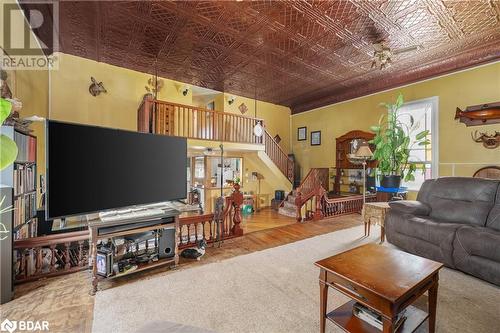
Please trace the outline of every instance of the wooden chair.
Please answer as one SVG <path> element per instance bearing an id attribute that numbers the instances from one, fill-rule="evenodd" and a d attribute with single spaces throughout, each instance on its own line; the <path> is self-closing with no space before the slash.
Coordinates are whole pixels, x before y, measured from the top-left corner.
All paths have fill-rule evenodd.
<path id="1" fill-rule="evenodd" d="M 476 171 L 473 176 L 475 178 L 499 179 L 500 179 L 500 166 L 487 166 L 489 167 L 484 167 Z"/>

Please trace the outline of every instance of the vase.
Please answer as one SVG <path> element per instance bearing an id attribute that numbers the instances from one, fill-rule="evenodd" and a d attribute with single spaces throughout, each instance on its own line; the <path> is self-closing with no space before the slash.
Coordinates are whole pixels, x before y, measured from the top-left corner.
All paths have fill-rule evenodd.
<path id="1" fill-rule="evenodd" d="M 401 176 L 397 175 L 384 175 L 383 177 L 382 175 L 381 184 L 380 182 L 381 187 L 388 188 L 399 188 L 401 183 Z"/>

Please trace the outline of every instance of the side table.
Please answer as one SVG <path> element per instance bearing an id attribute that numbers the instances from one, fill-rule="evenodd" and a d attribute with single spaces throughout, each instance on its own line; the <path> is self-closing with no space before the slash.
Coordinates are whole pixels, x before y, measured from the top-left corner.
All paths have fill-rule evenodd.
<path id="1" fill-rule="evenodd" d="M 363 217 L 365 229 L 365 236 L 370 236 L 370 227 L 373 220 L 377 221 L 376 224 L 380 225 L 381 229 L 381 243 L 385 242 L 385 225 L 384 227 L 386 213 L 391 208 L 387 202 L 368 202 L 363 205 Z"/>

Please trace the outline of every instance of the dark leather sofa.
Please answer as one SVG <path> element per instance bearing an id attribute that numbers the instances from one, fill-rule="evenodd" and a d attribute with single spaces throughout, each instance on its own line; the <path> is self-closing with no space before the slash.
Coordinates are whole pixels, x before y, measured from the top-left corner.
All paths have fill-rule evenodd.
<path id="1" fill-rule="evenodd" d="M 391 208 L 386 217 L 385 224 L 386 237 L 389 242 L 411 253 L 444 263 L 448 267 L 457 269 L 500 286 L 500 180 L 458 177 L 446 177 L 437 179 L 425 181 L 418 194 L 416 201 L 403 200 L 389 203 Z"/>

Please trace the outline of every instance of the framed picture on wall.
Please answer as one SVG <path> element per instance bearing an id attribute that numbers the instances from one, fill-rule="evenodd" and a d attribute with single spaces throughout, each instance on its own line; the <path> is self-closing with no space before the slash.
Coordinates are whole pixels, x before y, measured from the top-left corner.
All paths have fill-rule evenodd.
<path id="1" fill-rule="evenodd" d="M 297 130 L 297 141 L 306 141 L 307 139 L 307 127 L 299 127 Z"/>
<path id="2" fill-rule="evenodd" d="M 311 146 L 321 145 L 321 131 L 312 131 L 311 134 Z"/>

